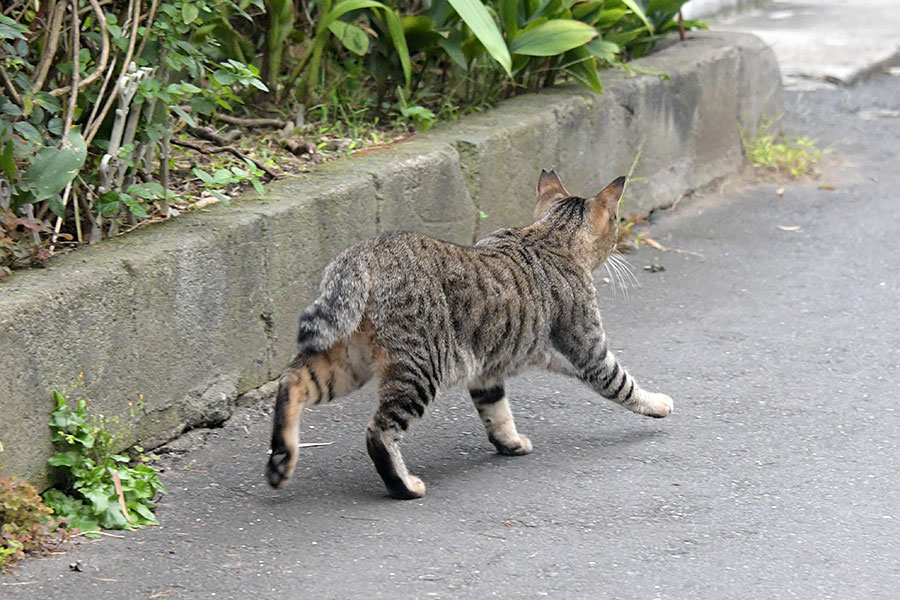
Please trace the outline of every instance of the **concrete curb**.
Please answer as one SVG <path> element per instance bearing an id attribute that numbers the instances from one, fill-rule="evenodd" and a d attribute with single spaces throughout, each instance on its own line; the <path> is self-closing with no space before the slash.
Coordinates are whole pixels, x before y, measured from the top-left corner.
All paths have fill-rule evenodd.
<path id="1" fill-rule="evenodd" d="M 305 177 L 282 180 L 267 187 L 266 197 L 193 214 L 54 260 L 47 270 L 20 273 L 0 288 L 0 438 L 6 449 L 0 457 L 3 474 L 22 476 L 40 486 L 49 482 L 45 459 L 52 453 L 48 416 L 53 407 L 49 391 L 71 389 L 80 371 L 93 411 L 132 422 L 124 441 L 152 446 L 197 425 L 220 422 L 229 416 L 238 395 L 275 378 L 293 353 L 296 315 L 315 295 L 322 268 L 339 251 L 357 240 L 391 229 L 412 229 L 463 244 L 493 229 L 528 223 L 533 209 L 535 180 L 540 168 L 557 168 L 571 192 L 584 195 L 597 191 L 611 179 L 626 172 L 640 150 L 635 176 L 644 178 L 628 188 L 627 210 L 646 212 L 672 204 L 678 196 L 736 170 L 742 162 L 738 125 L 753 132 L 761 119 L 777 117 L 782 107 L 780 76 L 773 52 L 755 37 L 741 34 L 693 33 L 685 44 L 672 42 L 635 65 L 664 72 L 670 77 L 605 75 L 606 94 L 596 96 L 572 87 L 516 98 L 495 109 L 419 136 L 407 143 L 328 164 Z"/>

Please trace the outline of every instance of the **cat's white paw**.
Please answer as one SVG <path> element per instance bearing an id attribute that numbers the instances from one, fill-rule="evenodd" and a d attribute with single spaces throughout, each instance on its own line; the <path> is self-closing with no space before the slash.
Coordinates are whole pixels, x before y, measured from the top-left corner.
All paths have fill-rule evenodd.
<path id="1" fill-rule="evenodd" d="M 662 418 L 667 416 L 673 412 L 673 402 L 672 398 L 664 394 L 647 392 L 645 396 L 641 398 L 641 402 L 638 408 L 635 412 L 648 416 L 656 418 Z"/>

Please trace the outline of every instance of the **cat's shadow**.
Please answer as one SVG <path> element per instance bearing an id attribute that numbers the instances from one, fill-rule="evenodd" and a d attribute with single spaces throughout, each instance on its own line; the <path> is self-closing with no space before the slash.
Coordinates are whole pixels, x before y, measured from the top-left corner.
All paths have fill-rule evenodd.
<path id="1" fill-rule="evenodd" d="M 581 437 L 570 435 L 564 438 L 547 434 L 532 437 L 536 450 L 527 456 L 505 456 L 496 452 L 488 441 L 471 436 L 454 439 L 445 438 L 441 445 L 422 440 L 405 448 L 410 470 L 424 479 L 430 490 L 423 502 L 436 492 L 444 496 L 448 488 L 459 490 L 487 477 L 514 478 L 539 478 L 550 473 L 574 472 L 599 462 L 621 458 L 625 448 L 643 445 L 649 440 L 669 436 L 666 430 L 643 427 L 631 427 L 627 429 L 614 429 L 610 426 L 601 433 Z M 325 500 L 337 509 L 356 508 L 373 503 L 398 502 L 388 495 L 369 461 L 361 455 L 351 468 L 319 474 L 315 481 L 294 480 L 283 490 L 272 490 L 262 495 L 266 504 L 281 506 Z"/>

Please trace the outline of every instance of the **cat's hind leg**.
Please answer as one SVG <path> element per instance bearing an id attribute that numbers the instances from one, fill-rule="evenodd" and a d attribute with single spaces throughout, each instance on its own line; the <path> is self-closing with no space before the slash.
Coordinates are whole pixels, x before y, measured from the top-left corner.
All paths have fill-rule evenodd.
<path id="1" fill-rule="evenodd" d="M 300 415 L 304 407 L 330 401 L 358 389 L 372 377 L 371 355 L 366 339 L 360 334 L 355 334 L 351 338 L 338 342 L 324 352 L 311 354 L 305 353 L 298 354 L 280 379 L 275 408 L 269 458 L 266 468 L 266 478 L 270 485 L 277 488 L 284 486 L 294 470 L 298 452 Z"/>
<path id="2" fill-rule="evenodd" d="M 436 394 L 436 383 L 421 375 L 421 371 L 397 365 L 391 365 L 383 370 L 378 393 L 379 405 L 373 418 L 366 430 L 368 453 L 391 496 L 400 499 L 413 499 L 422 497 L 425 492 L 425 486 L 421 479 L 409 473 L 399 449 L 399 443 L 407 429 L 422 416 Z"/>
<path id="3" fill-rule="evenodd" d="M 528 438 L 517 431 L 510 409 L 502 381 L 486 384 L 480 381 L 470 384 L 469 389 L 470 395 L 484 426 L 489 440 L 496 448 L 498 453 L 511 456 L 529 454 L 532 450 L 532 443 Z"/>

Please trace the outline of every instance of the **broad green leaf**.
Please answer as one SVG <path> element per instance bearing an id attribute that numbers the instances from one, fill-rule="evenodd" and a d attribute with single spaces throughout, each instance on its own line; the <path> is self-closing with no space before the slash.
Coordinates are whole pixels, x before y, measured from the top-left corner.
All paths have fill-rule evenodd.
<path id="1" fill-rule="evenodd" d="M 186 3 L 182 5 L 182 19 L 184 24 L 189 24 L 195 20 L 199 15 L 199 7 L 195 4 L 190 3 Z"/>
<path id="2" fill-rule="evenodd" d="M 405 36 L 418 35 L 424 35 L 434 30 L 435 26 L 434 20 L 430 17 L 425 15 L 418 15 L 416 16 L 405 16 L 401 18 L 401 24 L 402 24 Z"/>
<path id="3" fill-rule="evenodd" d="M 149 214 L 147 210 L 140 201 L 129 195 L 123 195 L 123 201 L 133 215 L 140 218 L 146 218 Z"/>
<path id="4" fill-rule="evenodd" d="M 213 184 L 224 185 L 230 183 L 232 180 L 232 175 L 230 171 L 226 169 L 218 169 L 213 175 Z"/>
<path id="5" fill-rule="evenodd" d="M 212 176 L 208 173 L 198 167 L 194 167 L 192 171 L 194 175 L 198 177 L 204 184 L 209 185 L 214 183 Z"/>
<path id="6" fill-rule="evenodd" d="M 651 14 L 657 12 L 672 14 L 677 13 L 686 2 L 688 0 L 651 0 L 647 6 L 646 13 Z"/>
<path id="7" fill-rule="evenodd" d="M 211 74 L 212 78 L 219 84 L 223 86 L 229 86 L 235 83 L 236 77 L 230 72 L 226 70 L 222 69 L 218 69 Z"/>
<path id="8" fill-rule="evenodd" d="M 154 182 L 150 181 L 142 184 L 145 188 L 151 192 L 156 198 L 162 198 L 166 196 L 165 190 L 163 188 L 161 184 Z M 137 452 L 142 452 L 143 450 L 141 449 Z"/>
<path id="9" fill-rule="evenodd" d="M 597 31 L 591 26 L 579 21 L 570 20 L 554 19 L 522 32 L 510 45 L 510 49 L 513 53 L 534 56 L 555 56 L 584 45 L 598 36 Z"/>
<path id="10" fill-rule="evenodd" d="M 114 191 L 103 193 L 98 199 L 97 208 L 101 215 L 106 216 L 112 216 L 117 214 L 119 210 L 119 193 Z"/>
<path id="11" fill-rule="evenodd" d="M 635 14 L 645 25 L 650 33 L 654 33 L 654 28 L 648 19 L 645 13 L 641 7 L 636 0 L 620 0 L 627 6 L 632 10 Z"/>
<path id="12" fill-rule="evenodd" d="M 66 466 L 70 467 L 76 464 L 78 460 L 78 453 L 75 451 L 69 451 L 65 452 L 60 452 L 55 454 L 48 459 L 48 463 L 52 466 Z"/>
<path id="13" fill-rule="evenodd" d="M 9 180 L 13 180 L 16 168 L 14 159 L 13 144 L 11 140 L 7 140 L 5 144 L 2 145 L 2 150 L 0 150 L 0 168 Z"/>
<path id="14" fill-rule="evenodd" d="M 25 35 L 29 30 L 12 19 L 4 15 L 0 15 L 0 39 L 20 39 L 22 40 L 26 39 Z"/>
<path id="15" fill-rule="evenodd" d="M 580 47 L 567 52 L 565 56 L 566 62 L 566 70 L 573 75 L 577 81 L 595 93 L 602 93 L 602 84 L 598 72 L 596 60 L 588 51 L 585 47 Z"/>
<path id="16" fill-rule="evenodd" d="M 594 25 L 604 31 L 619 21 L 626 15 L 627 11 L 624 9 L 611 9 L 607 10 L 602 10 L 597 16 L 593 23 Z"/>
<path id="17" fill-rule="evenodd" d="M 59 194 L 55 194 L 50 196 L 48 200 L 50 209 L 56 216 L 63 218 L 65 215 L 65 208 L 62 202 L 62 198 Z"/>
<path id="18" fill-rule="evenodd" d="M 316 44 L 314 56 L 310 63 L 312 66 L 317 65 L 323 47 L 324 41 L 321 36 L 325 30 L 331 31 L 330 26 L 342 16 L 349 12 L 364 8 L 382 9 L 384 13 L 386 22 L 403 69 L 407 85 L 411 80 L 411 66 L 408 48 L 404 37 L 402 24 L 396 14 L 385 5 L 374 0 L 345 0 L 332 7 L 327 16 L 320 20 L 318 32 L 316 36 Z M 318 70 L 314 66 L 313 73 Z"/>
<path id="19" fill-rule="evenodd" d="M 462 19 L 484 46 L 487 51 L 504 69 L 511 77 L 511 58 L 509 50 L 501 33 L 487 9 L 479 0 L 448 0 Z"/>
<path id="20" fill-rule="evenodd" d="M 95 538 L 99 538 L 100 535 L 90 533 L 98 531 L 101 529 L 99 523 L 96 519 L 90 519 L 79 516 L 69 519 L 69 529 L 76 529 L 86 534 L 85 537 Z"/>
<path id="21" fill-rule="evenodd" d="M 403 69 L 406 83 L 408 86 L 411 81 L 412 72 L 409 54 L 402 25 L 396 14 L 391 10 L 385 7 L 384 11 L 389 31 Z"/>
<path id="22" fill-rule="evenodd" d="M 347 49 L 358 55 L 363 56 L 368 52 L 369 46 L 369 39 L 365 32 L 360 28 L 354 25 L 341 21 L 335 21 L 328 27 L 331 31 L 342 43 Z"/>
<path id="23" fill-rule="evenodd" d="M 107 510 L 111 503 L 107 490 L 101 489 L 82 489 L 81 493 L 88 501 L 91 504 L 92 510 L 95 514 L 101 514 Z"/>
<path id="24" fill-rule="evenodd" d="M 185 111 L 176 105 L 170 105 L 170 109 L 184 120 L 189 125 L 193 127 L 197 126 L 193 118 Z"/>
<path id="25" fill-rule="evenodd" d="M 588 42 L 584 47 L 589 53 L 599 59 L 609 62 L 616 62 L 621 49 L 617 44 L 607 41 L 598 37 Z"/>
<path id="26" fill-rule="evenodd" d="M 20 121 L 13 124 L 15 131 L 28 141 L 37 144 L 42 145 L 44 142 L 44 138 L 36 128 L 30 123 L 26 121 Z"/>
<path id="27" fill-rule="evenodd" d="M 34 196 L 34 201 L 38 202 L 60 192 L 78 173 L 85 161 L 87 154 L 85 141 L 79 132 L 72 130 L 66 137 L 59 148 L 45 148 L 41 150 L 24 174 L 24 179 L 28 184 Z"/>
<path id="28" fill-rule="evenodd" d="M 230 201 L 229 197 L 216 190 L 211 189 L 209 192 L 223 203 L 223 205 L 228 206 L 230 205 Z"/>
<path id="29" fill-rule="evenodd" d="M 439 40 L 438 44 L 447 54 L 456 65 L 465 70 L 468 70 L 469 66 L 464 53 L 461 47 L 462 41 L 459 32 L 455 32 L 447 38 Z"/>
<path id="30" fill-rule="evenodd" d="M 145 520 L 147 524 L 157 525 L 158 522 L 153 514 L 148 507 L 144 504 L 140 503 L 136 503 L 133 507 L 134 511 L 141 517 Z"/>

